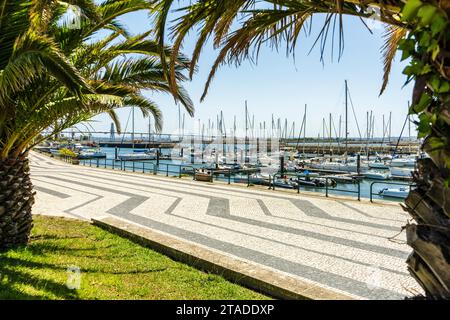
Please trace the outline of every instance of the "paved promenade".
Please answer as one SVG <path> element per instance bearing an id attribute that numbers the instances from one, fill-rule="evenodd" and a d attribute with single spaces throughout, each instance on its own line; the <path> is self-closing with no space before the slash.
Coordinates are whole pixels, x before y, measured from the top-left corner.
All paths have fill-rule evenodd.
<path id="1" fill-rule="evenodd" d="M 156 231 L 176 237 L 242 260 L 255 262 L 271 270 L 316 283 L 339 292 L 350 294 L 356 298 L 375 299 L 400 299 L 420 290 L 407 271 L 405 261 L 410 250 L 405 241 L 404 232 L 392 240 L 387 239 L 396 235 L 409 218 L 399 205 L 372 204 L 343 198 L 329 198 L 250 188 L 198 182 L 181 179 L 139 174 L 69 165 L 32 152 L 31 158 L 32 178 L 37 192 L 34 213 L 39 214 L 61 215 L 87 219 L 113 216 L 128 220 Z"/>

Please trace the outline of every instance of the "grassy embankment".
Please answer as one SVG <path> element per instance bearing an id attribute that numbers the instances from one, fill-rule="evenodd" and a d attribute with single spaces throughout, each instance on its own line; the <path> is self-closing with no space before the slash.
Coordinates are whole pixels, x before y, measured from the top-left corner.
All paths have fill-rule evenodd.
<path id="1" fill-rule="evenodd" d="M 219 276 L 205 273 L 189 266 L 175 261 L 157 252 L 105 231 L 86 222 L 69 219 L 40 216 L 36 216 L 30 244 L 26 247 L 0 253 L 0 299 L 265 299 L 265 296 L 230 282 Z M 72 266 L 80 268 L 80 289 L 69 289 L 68 283 L 76 286 L 76 274 L 67 270 Z"/>

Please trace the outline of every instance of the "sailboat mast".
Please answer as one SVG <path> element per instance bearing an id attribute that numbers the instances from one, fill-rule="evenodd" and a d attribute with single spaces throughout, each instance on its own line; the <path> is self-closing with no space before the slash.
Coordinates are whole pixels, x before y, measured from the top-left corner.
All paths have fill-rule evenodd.
<path id="1" fill-rule="evenodd" d="M 185 115 L 183 112 L 182 127 L 182 138 L 184 138 L 184 131 L 185 119 Z"/>
<path id="2" fill-rule="evenodd" d="M 287 133 L 288 129 L 288 125 L 287 118 L 285 118 L 284 131 L 284 139 L 286 140 L 288 136 L 288 131 Z"/>
<path id="3" fill-rule="evenodd" d="M 182 130 L 181 129 L 181 113 L 180 106 L 178 103 L 178 131 Z"/>
<path id="4" fill-rule="evenodd" d="M 332 115 L 330 112 L 329 117 L 329 135 L 330 143 L 329 141 L 330 150 L 330 154 L 332 154 Z"/>
<path id="5" fill-rule="evenodd" d="M 304 132 L 303 147 L 303 156 L 305 156 L 305 152 L 306 136 L 306 120 L 307 104 L 305 104 L 304 115 L 304 120 L 303 118 L 304 123 L 304 127 L 303 128 Z"/>
<path id="6" fill-rule="evenodd" d="M 322 150 L 324 156 L 325 154 L 325 146 L 326 132 L 325 134 L 326 130 L 326 123 L 325 118 L 323 118 L 322 129 L 322 136 L 323 134 L 322 138 L 323 142 L 322 140 Z"/>
<path id="7" fill-rule="evenodd" d="M 389 112 L 389 142 L 391 142 L 391 136 L 392 130 L 391 132 L 392 126 L 392 112 L 393 111 Z"/>
<path id="8" fill-rule="evenodd" d="M 347 158 L 348 150 L 348 91 L 347 80 L 345 80 L 345 150 L 346 156 Z"/>
<path id="9" fill-rule="evenodd" d="M 265 140 L 266 138 L 266 123 L 267 122 L 263 121 L 263 136 Z"/>
<path id="10" fill-rule="evenodd" d="M 382 148 L 380 148 L 383 152 L 384 147 L 383 146 L 385 135 L 385 116 L 383 113 L 382 118 L 382 138 L 380 146 Z"/>
<path id="11" fill-rule="evenodd" d="M 251 138 L 254 139 L 255 137 L 255 128 L 254 124 L 255 118 L 254 114 L 252 115 L 251 130 Z"/>
<path id="12" fill-rule="evenodd" d="M 410 154 L 411 152 L 411 124 L 410 117 L 409 113 L 407 117 L 408 125 L 408 150 Z M 410 106 L 409 100 L 408 103 L 408 110 Z"/>
<path id="13" fill-rule="evenodd" d="M 203 122 L 202 126 L 201 135 L 201 157 L 202 163 L 204 163 L 204 159 L 205 143 L 205 136 L 204 138 L 205 130 L 205 126 Z"/>
<path id="14" fill-rule="evenodd" d="M 237 161 L 237 145 L 236 128 L 236 115 L 234 115 L 233 133 L 233 142 L 234 146 L 233 150 L 234 156 L 234 162 L 236 165 Z"/>
<path id="15" fill-rule="evenodd" d="M 134 134 L 135 130 L 134 115 L 134 106 L 132 106 L 132 133 L 131 137 L 132 141 L 132 147 L 134 150 L 134 139 L 135 141 Z"/>
<path id="16" fill-rule="evenodd" d="M 245 157 L 244 162 L 247 163 L 248 163 L 248 127 L 248 115 L 247 100 L 245 100 Z"/>
<path id="17" fill-rule="evenodd" d="M 150 148 L 151 132 L 151 118 L 149 114 L 148 121 L 148 126 L 149 142 L 149 148 Z"/>
<path id="18" fill-rule="evenodd" d="M 366 118 L 366 150 L 367 160 L 369 160 L 369 134 L 370 136 L 369 129 L 369 111 L 367 111 Z"/>
<path id="19" fill-rule="evenodd" d="M 408 116 L 408 140 L 411 140 L 411 125 L 410 116 Z"/>
<path id="20" fill-rule="evenodd" d="M 339 115 L 339 121 L 338 136 L 339 141 L 341 137 L 341 133 L 342 129 L 341 131 L 342 125 L 342 115 Z"/>
<path id="21" fill-rule="evenodd" d="M 223 112 L 221 109 L 221 123 L 222 129 L 221 127 L 222 135 L 222 148 L 223 156 L 225 159 L 226 155 L 226 128 L 224 123 Z"/>

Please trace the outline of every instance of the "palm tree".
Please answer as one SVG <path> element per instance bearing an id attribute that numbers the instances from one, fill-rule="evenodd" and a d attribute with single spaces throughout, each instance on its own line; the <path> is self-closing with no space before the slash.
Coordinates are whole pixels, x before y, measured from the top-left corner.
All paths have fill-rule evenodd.
<path id="1" fill-rule="evenodd" d="M 142 94 L 145 89 L 169 93 L 192 114 L 193 104 L 186 92 L 178 83 L 186 79 L 182 72 L 189 67 L 189 61 L 181 55 L 174 55 L 170 47 L 159 48 L 159 44 L 152 39 L 150 30 L 138 35 L 131 35 L 117 20 L 121 15 L 143 9 L 153 12 L 151 0 L 109 0 L 97 5 L 93 1 L 85 0 L 49 1 L 35 0 L 27 2 L 0 0 L 0 109 L 0 250 L 27 243 L 32 225 L 31 209 L 34 201 L 34 193 L 29 174 L 28 153 L 31 148 L 47 138 L 41 135 L 42 130 L 50 130 L 50 137 L 82 121 L 86 121 L 98 114 L 105 112 L 109 114 L 120 131 L 120 125 L 114 110 L 121 107 L 135 106 L 141 109 L 145 116 L 154 116 L 157 130 L 162 128 L 162 115 L 157 105 Z M 160 54 L 161 49 L 164 53 L 164 64 L 170 63 L 174 65 L 175 89 L 170 90 Z M 80 15 L 77 19 L 75 28 L 72 20 L 67 20 L 72 8 L 79 10 Z M 170 57 L 176 57 L 173 63 Z M 102 38 L 99 33 L 106 34 Z"/>
<path id="2" fill-rule="evenodd" d="M 392 60 L 398 48 L 402 49 L 402 59 L 410 58 L 408 66 L 404 70 L 408 81 L 415 81 L 410 113 L 419 115 L 419 137 L 425 137 L 422 148 L 431 158 L 420 160 L 414 178 L 416 186 L 405 200 L 404 207 L 415 221 L 406 225 L 407 242 L 414 249 L 407 261 L 409 271 L 424 289 L 427 298 L 450 298 L 450 190 L 448 186 L 450 179 L 450 31 L 449 24 L 450 0 L 260 0 L 215 0 L 207 1 L 199 0 L 177 10 L 182 12 L 169 29 L 174 49 L 171 57 L 176 56 L 187 34 L 195 28 L 199 29 L 191 61 L 191 78 L 202 49 L 210 37 L 218 53 L 207 80 L 202 98 L 206 95 L 210 84 L 218 68 L 225 63 L 239 64 L 246 59 L 256 59 L 263 43 L 276 48 L 285 45 L 286 52 L 293 54 L 300 32 L 310 30 L 313 15 L 320 13 L 326 19 L 313 46 L 320 46 L 321 58 L 327 43 L 337 38 L 337 53 L 340 58 L 343 51 L 344 37 L 342 15 L 349 15 L 365 18 L 371 17 L 376 11 L 379 20 L 387 25 L 386 42 L 383 48 L 385 71 L 381 92 L 386 86 Z M 168 15 L 173 6 L 174 0 L 158 0 L 159 12 L 156 19 L 159 42 L 164 44 Z M 163 66 L 169 71 L 171 89 L 176 90 L 175 66 L 173 62 Z"/>

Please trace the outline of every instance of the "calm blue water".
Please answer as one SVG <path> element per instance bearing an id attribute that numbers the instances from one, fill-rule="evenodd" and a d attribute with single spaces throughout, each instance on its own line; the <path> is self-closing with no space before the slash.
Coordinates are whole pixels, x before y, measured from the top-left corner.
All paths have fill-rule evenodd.
<path id="1" fill-rule="evenodd" d="M 200 164 L 191 164 L 188 162 L 180 160 L 160 160 L 159 168 L 156 165 L 156 160 L 138 161 L 130 161 L 122 162 L 113 160 L 115 156 L 115 148 L 101 148 L 101 150 L 107 154 L 107 159 L 91 160 L 81 160 L 82 164 L 94 167 L 104 167 L 137 172 L 152 173 L 156 172 L 161 175 L 174 176 L 179 176 L 182 174 L 191 172 L 193 168 L 199 168 L 205 165 Z M 361 198 L 370 198 L 370 186 L 373 184 L 372 192 L 375 193 L 372 198 L 396 201 L 402 201 L 400 199 L 381 197 L 376 194 L 385 187 L 396 188 L 403 186 L 408 183 L 404 181 L 389 180 L 389 182 L 370 180 L 360 180 L 360 190 Z M 358 185 L 350 183 L 338 183 L 335 188 L 329 187 L 328 190 L 329 194 L 345 195 L 357 198 Z M 301 186 L 300 192 L 307 190 L 324 194 L 326 188 L 316 188 Z M 125 154 L 133 152 L 133 149 L 118 149 L 118 154 Z M 171 153 L 171 149 L 162 149 L 163 154 L 168 155 Z M 229 177 L 221 176 L 217 176 L 217 179 L 227 181 Z M 185 153 L 190 152 L 186 148 Z M 233 183 L 234 178 L 231 178 L 231 182 Z"/>

